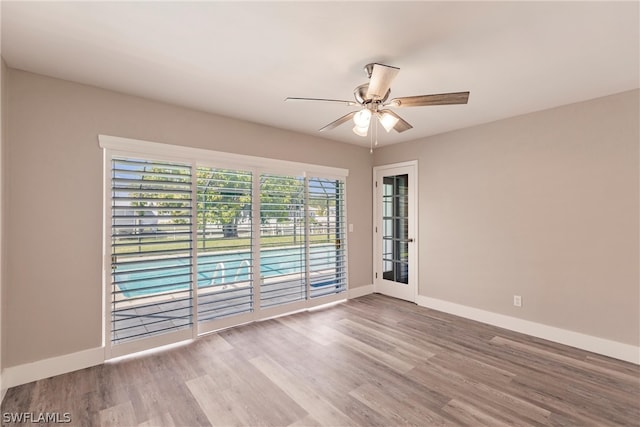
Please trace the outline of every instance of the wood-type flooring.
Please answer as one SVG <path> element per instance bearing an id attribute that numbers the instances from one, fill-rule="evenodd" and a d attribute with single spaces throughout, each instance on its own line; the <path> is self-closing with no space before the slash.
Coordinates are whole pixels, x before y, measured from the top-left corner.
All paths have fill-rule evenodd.
<path id="1" fill-rule="evenodd" d="M 9 389 L 2 405 L 2 415 L 18 413 L 68 413 L 74 426 L 209 426 L 430 426 L 434 425 L 469 426 L 640 426 L 640 366 L 631 364 L 439 312 L 379 295 L 369 295 L 330 307 L 223 330 L 167 351 L 116 361 Z"/>

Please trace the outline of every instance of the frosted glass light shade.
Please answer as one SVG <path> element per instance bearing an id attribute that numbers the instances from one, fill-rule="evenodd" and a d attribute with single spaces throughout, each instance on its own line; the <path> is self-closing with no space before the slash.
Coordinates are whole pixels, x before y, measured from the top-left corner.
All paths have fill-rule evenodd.
<path id="1" fill-rule="evenodd" d="M 384 110 L 383 110 L 378 113 L 378 118 L 380 122 L 386 131 L 386 132 L 390 132 L 395 126 L 398 122 L 399 118 L 395 116 Z"/>
<path id="2" fill-rule="evenodd" d="M 364 137 L 366 137 L 368 133 L 368 126 L 364 127 L 360 127 L 356 125 L 355 127 L 354 125 L 353 131 L 355 134 Z"/>
<path id="3" fill-rule="evenodd" d="M 356 126 L 356 127 L 363 128 L 368 128 L 369 124 L 370 124 L 371 116 L 372 114 L 370 110 L 366 108 L 363 109 L 355 113 L 353 120 Z"/>

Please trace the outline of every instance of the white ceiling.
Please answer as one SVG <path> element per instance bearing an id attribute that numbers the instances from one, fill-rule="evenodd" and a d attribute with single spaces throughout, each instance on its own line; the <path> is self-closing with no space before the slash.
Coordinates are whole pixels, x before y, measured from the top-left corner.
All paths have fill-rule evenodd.
<path id="1" fill-rule="evenodd" d="M 468 105 L 430 106 L 395 110 L 415 127 L 402 134 L 380 132 L 380 145 L 402 142 L 494 120 L 628 90 L 639 88 L 639 2 L 266 2 L 2 2 L 2 56 L 11 67 L 318 136 L 318 129 L 355 108 L 335 104 L 282 102 L 286 96 L 353 100 L 353 88 L 368 81 L 362 67 L 369 62 L 382 62 L 402 69 L 392 85 L 392 97 L 463 91 L 471 91 Z M 348 123 L 321 136 L 341 141 L 369 146 L 369 138 L 354 136 Z"/>

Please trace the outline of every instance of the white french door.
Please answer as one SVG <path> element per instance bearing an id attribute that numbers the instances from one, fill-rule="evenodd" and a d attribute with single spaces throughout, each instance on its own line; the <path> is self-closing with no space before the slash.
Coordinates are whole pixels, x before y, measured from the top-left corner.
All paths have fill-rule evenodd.
<path id="1" fill-rule="evenodd" d="M 374 288 L 376 292 L 404 300 L 415 302 L 417 291 L 418 270 L 417 251 L 417 161 L 398 164 L 374 167 Z"/>

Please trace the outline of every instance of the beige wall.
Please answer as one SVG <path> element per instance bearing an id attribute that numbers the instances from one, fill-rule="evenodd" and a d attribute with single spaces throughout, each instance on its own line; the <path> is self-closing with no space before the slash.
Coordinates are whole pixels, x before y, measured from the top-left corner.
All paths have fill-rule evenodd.
<path id="1" fill-rule="evenodd" d="M 101 278 L 102 206 L 102 152 L 98 147 L 97 134 L 105 134 L 243 154 L 325 165 L 350 169 L 347 184 L 348 222 L 354 224 L 354 232 L 349 234 L 349 283 L 351 288 L 371 284 L 371 157 L 367 149 L 195 111 L 20 71 L 8 69 L 8 118 L 10 125 L 5 143 L 7 192 L 6 197 L 6 298 L 10 301 L 5 312 L 6 327 L 5 366 L 12 366 L 101 346 Z"/>
<path id="2" fill-rule="evenodd" d="M 430 297 L 637 346 L 640 342 L 639 203 L 639 90 L 525 115 L 377 150 L 374 155 L 374 165 L 380 165 L 415 159 L 419 160 L 419 247 L 420 265 L 419 294 Z M 512 307 L 513 294 L 523 296 L 523 308 Z"/>

